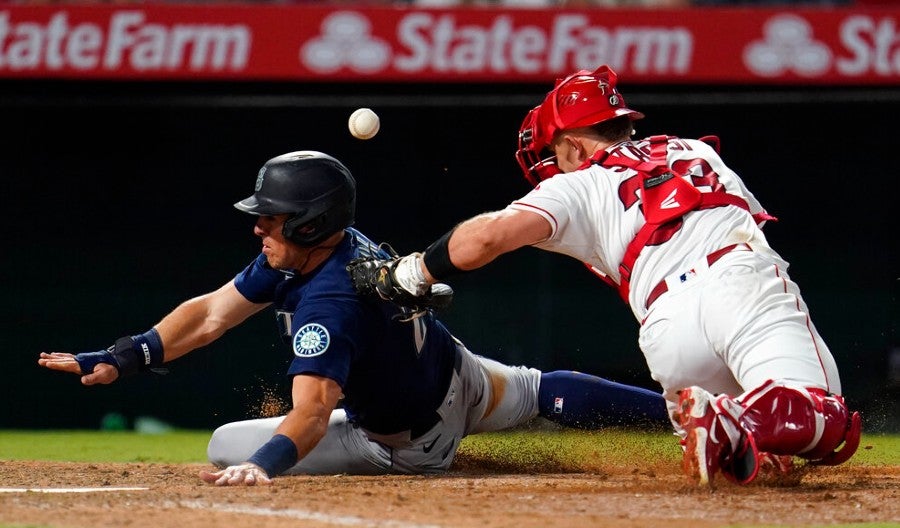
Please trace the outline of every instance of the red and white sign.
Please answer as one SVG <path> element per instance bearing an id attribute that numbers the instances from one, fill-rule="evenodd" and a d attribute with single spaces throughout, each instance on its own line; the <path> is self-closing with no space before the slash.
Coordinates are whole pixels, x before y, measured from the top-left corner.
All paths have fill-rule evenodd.
<path id="1" fill-rule="evenodd" d="M 445 9 L 250 5 L 147 5 L 132 6 L 10 6 L 0 10 L 0 78 L 58 78 L 179 80 L 317 80 L 359 82 L 547 82 L 575 70 L 609 64 L 628 83 L 900 85 L 900 7 L 793 10 L 766 9 L 572 10 Z"/>

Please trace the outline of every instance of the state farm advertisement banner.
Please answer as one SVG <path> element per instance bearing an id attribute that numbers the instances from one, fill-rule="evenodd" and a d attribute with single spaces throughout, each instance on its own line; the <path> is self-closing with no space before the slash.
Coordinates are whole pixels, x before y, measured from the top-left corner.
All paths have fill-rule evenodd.
<path id="1" fill-rule="evenodd" d="M 143 5 L 128 6 L 11 6 L 0 9 L 0 78 L 47 78 L 193 80 L 317 80 L 354 82 L 546 82 L 574 70 L 608 64 L 631 83 L 721 83 L 849 85 L 900 85 L 900 36 L 897 25 L 900 8 L 782 10 L 778 9 L 554 10 L 376 8 L 359 6 Z"/>

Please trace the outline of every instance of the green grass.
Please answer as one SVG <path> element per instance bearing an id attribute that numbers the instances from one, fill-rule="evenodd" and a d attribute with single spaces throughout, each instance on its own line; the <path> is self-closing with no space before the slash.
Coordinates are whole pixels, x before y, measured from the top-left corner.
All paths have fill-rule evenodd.
<path id="1" fill-rule="evenodd" d="M 570 471 L 613 464 L 628 465 L 633 464 L 676 463 L 680 458 L 677 439 L 667 431 L 645 433 L 615 429 L 609 429 L 597 432 L 589 432 L 570 430 L 519 430 L 475 435 L 465 438 L 460 448 L 460 462 L 473 461 L 486 468 L 538 470 L 549 467 Z M 0 430 L 0 460 L 36 460 L 90 462 L 206 463 L 206 447 L 211 433 L 207 431 L 177 430 L 161 434 L 144 434 L 127 431 L 18 431 Z M 900 435 L 863 435 L 860 449 L 848 463 L 858 465 L 900 465 Z"/>
<path id="2" fill-rule="evenodd" d="M 469 459 L 478 465 L 498 469 L 520 469 L 536 471 L 554 467 L 561 471 L 577 471 L 585 469 L 596 469 L 612 465 L 633 465 L 644 466 L 661 463 L 679 463 L 681 455 L 677 439 L 669 432 L 642 433 L 624 430 L 608 429 L 600 432 L 587 432 L 567 430 L 551 431 L 518 431 L 482 434 L 469 437 L 464 440 L 460 449 L 460 456 L 463 462 Z M 863 435 L 859 450 L 848 463 L 854 465 L 900 465 L 900 435 Z"/>
<path id="3" fill-rule="evenodd" d="M 859 449 L 849 463 L 861 465 L 900 465 L 900 435 L 896 434 L 891 435 L 887 434 L 869 435 L 863 434 Z"/>
<path id="4" fill-rule="evenodd" d="M 0 460 L 32 460 L 90 462 L 140 462 L 183 463 L 206 462 L 206 448 L 211 432 L 180 430 L 159 434 L 144 434 L 127 431 L 110 431 L 106 432 L 78 430 L 54 431 L 16 431 L 0 430 Z"/>
<path id="5" fill-rule="evenodd" d="M 465 467 L 470 466 L 501 471 L 552 472 L 573 472 L 594 470 L 613 465 L 632 465 L 638 463 L 676 463 L 681 458 L 678 443 L 674 436 L 667 432 L 645 433 L 615 429 L 596 432 L 565 430 L 535 431 L 523 430 L 473 435 L 464 439 L 459 450 L 458 465 Z"/>

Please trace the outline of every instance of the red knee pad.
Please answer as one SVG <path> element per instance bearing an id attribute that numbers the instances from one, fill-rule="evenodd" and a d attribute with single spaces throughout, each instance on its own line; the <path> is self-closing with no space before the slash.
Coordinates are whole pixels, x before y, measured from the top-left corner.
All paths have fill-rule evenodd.
<path id="1" fill-rule="evenodd" d="M 810 460 L 817 464 L 828 465 L 838 465 L 849 459 L 856 451 L 860 443 L 861 431 L 861 419 L 858 412 L 849 412 L 842 397 L 837 395 L 830 395 L 820 389 L 808 389 L 814 400 L 818 405 L 818 410 L 824 418 L 824 425 L 822 435 L 818 443 L 809 450 L 798 455 Z"/>
<path id="2" fill-rule="evenodd" d="M 771 380 L 739 398 L 744 410 L 739 419 L 741 425 L 753 435 L 759 450 L 780 455 L 796 455 L 820 464 L 837 465 L 849 459 L 858 447 L 861 433 L 861 421 L 858 413 L 850 413 L 841 397 L 816 388 L 809 389 L 787 382 Z M 841 451 L 835 450 L 843 444 Z"/>

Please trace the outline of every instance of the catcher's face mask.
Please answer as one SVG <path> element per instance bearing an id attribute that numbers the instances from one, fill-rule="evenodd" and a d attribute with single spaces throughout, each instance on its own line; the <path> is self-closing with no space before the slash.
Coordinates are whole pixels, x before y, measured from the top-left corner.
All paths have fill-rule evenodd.
<path id="1" fill-rule="evenodd" d="M 536 121 L 540 107 L 536 107 L 529 112 L 521 126 L 518 137 L 518 149 L 516 153 L 516 158 L 526 180 L 533 186 L 537 186 L 542 181 L 562 172 L 557 168 L 555 155 L 549 150 L 548 144 L 540 147 L 535 140 L 535 134 L 537 130 Z"/>

